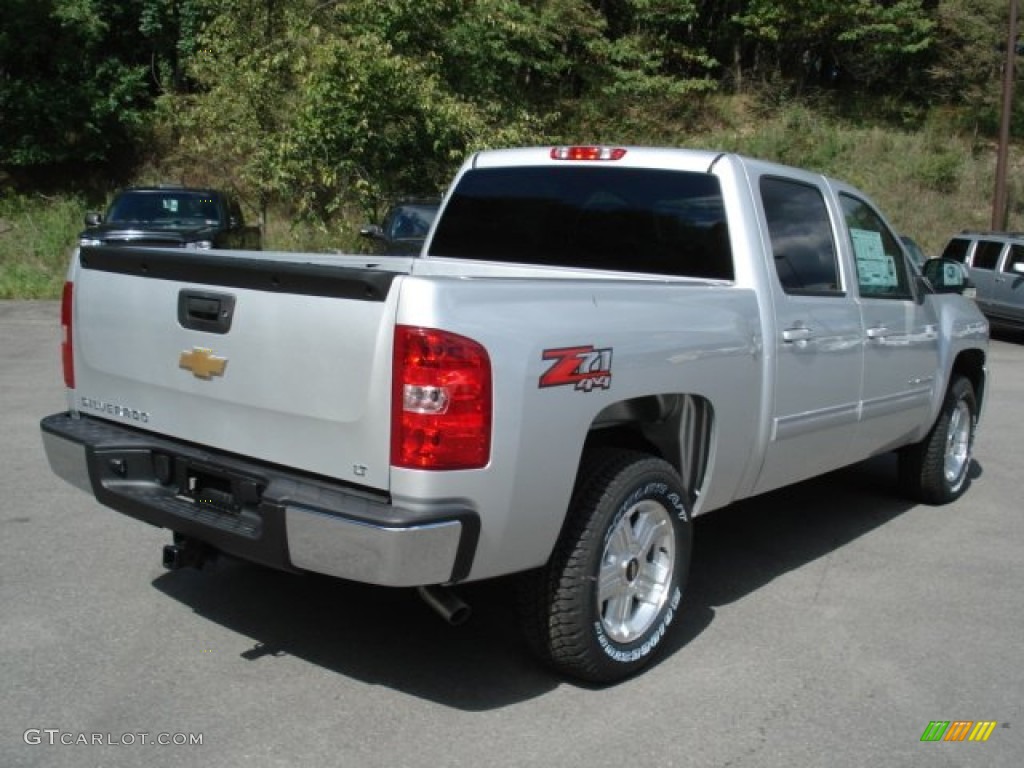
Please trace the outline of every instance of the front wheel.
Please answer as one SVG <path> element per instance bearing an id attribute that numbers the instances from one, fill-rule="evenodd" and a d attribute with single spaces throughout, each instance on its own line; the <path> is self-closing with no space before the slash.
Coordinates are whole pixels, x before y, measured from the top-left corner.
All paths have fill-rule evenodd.
<path id="1" fill-rule="evenodd" d="M 673 467 L 661 459 L 633 451 L 599 449 L 586 456 L 563 533 L 547 566 L 525 578 L 523 593 L 524 625 L 530 645 L 542 658 L 564 674 L 591 682 L 610 683 L 634 674 L 650 662 L 678 612 L 690 561 L 691 531 L 682 485 Z"/>
<path id="2" fill-rule="evenodd" d="M 901 449 L 899 456 L 899 471 L 901 485 L 910 496 L 924 503 L 938 505 L 953 501 L 963 494 L 969 483 L 969 475 L 978 410 L 975 392 L 969 380 L 963 377 L 955 377 L 949 386 L 939 415 L 929 434 L 919 443 Z"/>

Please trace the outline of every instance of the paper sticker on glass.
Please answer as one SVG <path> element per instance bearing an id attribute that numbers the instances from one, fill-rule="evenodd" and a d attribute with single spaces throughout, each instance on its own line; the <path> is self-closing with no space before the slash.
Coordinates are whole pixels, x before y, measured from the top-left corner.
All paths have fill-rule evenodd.
<path id="1" fill-rule="evenodd" d="M 864 287 L 892 288 L 898 286 L 898 278 L 894 259 L 885 253 L 880 232 L 868 230 L 851 228 L 850 233 L 854 249 L 860 285 Z"/>

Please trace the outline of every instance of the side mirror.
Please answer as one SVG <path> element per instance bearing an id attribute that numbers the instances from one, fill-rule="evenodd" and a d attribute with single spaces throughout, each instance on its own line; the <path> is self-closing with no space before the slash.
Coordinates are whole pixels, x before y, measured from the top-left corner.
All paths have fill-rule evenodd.
<path id="1" fill-rule="evenodd" d="M 372 239 L 381 240 L 385 239 L 383 230 L 379 225 L 373 224 L 368 224 L 361 228 L 359 232 L 360 236 Z"/>
<path id="2" fill-rule="evenodd" d="M 922 271 L 924 276 L 929 282 L 935 291 L 939 293 L 956 293 L 974 298 L 974 285 L 969 276 L 968 268 L 962 263 L 948 258 L 929 259 L 924 265 Z"/>
<path id="3" fill-rule="evenodd" d="M 1024 261 L 1016 262 L 1016 263 L 1012 265 L 1011 270 L 1016 273 L 1020 274 L 1024 274 Z"/>
<path id="4" fill-rule="evenodd" d="M 97 212 L 88 212 L 85 217 L 84 222 L 86 226 L 95 226 L 99 225 L 102 221 L 102 215 Z"/>

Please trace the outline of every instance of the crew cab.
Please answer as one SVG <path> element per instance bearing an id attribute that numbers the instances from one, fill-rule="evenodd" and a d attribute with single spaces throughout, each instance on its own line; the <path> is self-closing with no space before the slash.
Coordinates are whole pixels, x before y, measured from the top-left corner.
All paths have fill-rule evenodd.
<path id="1" fill-rule="evenodd" d="M 85 219 L 86 229 L 79 234 L 79 246 L 118 245 L 181 247 L 200 249 L 223 248 L 258 250 L 262 247 L 259 227 L 246 225 L 238 200 L 220 190 L 161 186 L 128 188 L 117 193 L 105 213 L 89 212 Z"/>
<path id="2" fill-rule="evenodd" d="M 667 148 L 575 146 L 484 151 L 468 158 L 453 181 L 418 257 L 82 247 L 72 256 L 60 312 L 67 409 L 41 421 L 42 438 L 53 470 L 110 509 L 174 532 L 163 559 L 171 569 L 223 553 L 292 572 L 314 572 L 385 587 L 414 587 L 453 623 L 468 615 L 456 585 L 517 574 L 525 639 L 540 658 L 565 675 L 606 684 L 636 673 L 656 656 L 684 609 L 694 518 L 743 499 L 887 452 L 899 453 L 897 486 L 916 501 L 938 505 L 957 499 L 971 484 L 972 447 L 986 392 L 988 325 L 972 301 L 961 296 L 965 272 L 957 262 L 934 260 L 914 269 L 893 228 L 866 194 L 830 177 L 729 153 Z"/>

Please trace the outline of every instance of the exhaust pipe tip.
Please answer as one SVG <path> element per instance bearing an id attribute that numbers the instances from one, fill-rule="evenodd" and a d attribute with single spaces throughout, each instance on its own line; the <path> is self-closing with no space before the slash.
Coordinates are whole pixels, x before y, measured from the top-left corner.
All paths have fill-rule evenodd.
<path id="1" fill-rule="evenodd" d="M 471 607 L 458 597 L 451 589 L 439 586 L 421 586 L 416 588 L 421 598 L 451 626 L 459 626 L 465 623 L 470 618 L 472 611 Z"/>

